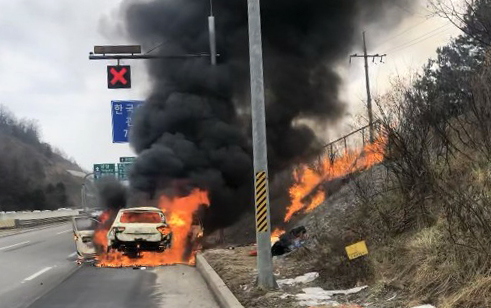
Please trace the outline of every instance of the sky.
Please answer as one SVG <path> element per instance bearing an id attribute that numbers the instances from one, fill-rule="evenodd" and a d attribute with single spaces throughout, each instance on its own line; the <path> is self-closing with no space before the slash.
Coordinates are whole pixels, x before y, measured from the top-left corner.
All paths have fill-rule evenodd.
<path id="1" fill-rule="evenodd" d="M 149 90 L 149 82 L 142 60 L 121 63 L 132 65 L 132 89 L 118 90 L 108 90 L 106 83 L 106 66 L 114 63 L 107 61 L 88 61 L 88 55 L 94 45 L 125 44 L 132 43 L 117 35 L 118 13 L 122 0 L 95 0 L 73 1 L 49 0 L 0 0 L 0 92 L 0 103 L 12 111 L 19 118 L 35 119 L 41 128 L 42 139 L 61 150 L 74 159 L 88 172 L 94 163 L 117 163 L 120 156 L 133 156 L 133 152 L 127 144 L 112 144 L 110 100 L 144 100 Z M 399 76 L 404 76 L 413 73 L 435 54 L 436 48 L 445 44 L 460 32 L 446 20 L 438 17 L 428 17 L 429 13 L 423 1 L 415 8 L 401 8 L 410 16 L 388 35 L 380 35 L 380 28 L 367 28 L 368 53 L 388 53 L 384 64 L 370 64 L 371 89 L 374 96 L 382 94 L 390 89 L 390 79 Z M 352 129 L 365 114 L 366 91 L 362 59 L 354 59 L 350 65 L 347 56 L 346 63 L 341 63 L 338 69 L 346 84 L 340 96 L 348 103 L 348 115 L 324 134 L 326 141 Z M 353 48 L 353 53 L 362 53 L 362 36 L 360 32 L 360 46 Z M 142 46 L 146 51 L 151 46 Z"/>

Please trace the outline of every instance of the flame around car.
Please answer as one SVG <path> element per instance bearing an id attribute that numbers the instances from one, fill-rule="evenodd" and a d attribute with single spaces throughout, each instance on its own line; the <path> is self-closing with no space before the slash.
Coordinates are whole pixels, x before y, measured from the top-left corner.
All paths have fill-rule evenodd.
<path id="1" fill-rule="evenodd" d="M 162 196 L 159 201 L 159 209 L 155 208 L 156 211 L 147 210 L 123 209 L 119 213 L 105 212 L 100 217 L 100 228 L 94 233 L 94 242 L 99 248 L 96 265 L 100 267 L 123 267 L 146 266 L 156 266 L 176 264 L 185 264 L 194 265 L 195 261 L 194 255 L 199 246 L 199 238 L 202 233 L 199 226 L 193 225 L 193 217 L 200 206 L 209 206 L 208 192 L 196 188 L 188 196 L 172 198 L 167 196 Z M 139 228 L 130 232 L 126 229 L 113 229 L 130 225 L 136 221 Z M 128 248 L 137 250 L 137 255 L 128 253 Z M 125 247 L 130 245 L 122 240 L 132 238 L 131 247 Z M 155 251 L 146 250 L 152 245 L 157 245 Z M 119 224 L 114 223 L 110 220 L 125 221 Z M 150 233 L 150 227 L 154 227 L 156 231 Z M 171 235 L 171 242 L 164 241 Z M 148 239 L 155 240 L 149 246 Z M 115 239 L 119 239 L 119 243 L 115 244 Z M 121 236 L 114 236 L 120 231 Z M 140 225 L 148 227 L 144 230 Z M 166 216 L 155 214 L 159 212 Z M 155 239 L 160 236 L 159 240 Z"/>

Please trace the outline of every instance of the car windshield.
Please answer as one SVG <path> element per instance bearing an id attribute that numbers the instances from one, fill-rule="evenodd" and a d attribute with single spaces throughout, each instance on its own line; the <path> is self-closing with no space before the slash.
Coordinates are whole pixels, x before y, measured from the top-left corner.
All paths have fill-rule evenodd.
<path id="1" fill-rule="evenodd" d="M 120 221 L 122 223 L 159 223 L 163 221 L 163 219 L 158 212 L 129 212 L 127 211 L 122 214 Z"/>
<path id="2" fill-rule="evenodd" d="M 87 218 L 76 218 L 75 220 L 75 224 L 78 231 L 87 230 L 95 230 L 97 226 L 97 222 L 95 220 Z"/>

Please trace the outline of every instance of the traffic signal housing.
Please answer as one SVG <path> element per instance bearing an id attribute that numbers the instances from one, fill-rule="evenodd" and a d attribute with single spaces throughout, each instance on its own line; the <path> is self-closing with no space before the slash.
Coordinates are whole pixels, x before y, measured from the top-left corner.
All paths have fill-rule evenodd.
<path id="1" fill-rule="evenodd" d="M 119 89 L 124 88 L 128 89 L 131 88 L 131 69 L 129 65 L 125 65 L 121 66 L 107 66 L 107 73 L 108 89 Z"/>

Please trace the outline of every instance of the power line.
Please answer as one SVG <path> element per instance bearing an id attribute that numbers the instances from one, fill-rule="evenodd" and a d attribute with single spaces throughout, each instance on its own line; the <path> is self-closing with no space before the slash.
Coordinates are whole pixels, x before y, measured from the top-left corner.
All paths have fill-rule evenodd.
<path id="1" fill-rule="evenodd" d="M 447 27 L 451 24 L 446 24 L 444 25 L 439 27 L 423 34 L 417 37 L 399 45 L 400 46 L 393 47 L 390 49 L 388 50 L 391 51 L 397 49 L 405 45 L 409 44 L 422 38 L 432 34 L 443 28 Z"/>
<path id="2" fill-rule="evenodd" d="M 168 40 L 166 40 L 157 45 L 153 47 L 144 54 L 147 55 L 151 53 L 153 51 L 159 48 L 165 44 L 165 42 L 166 44 Z"/>
<path id="3" fill-rule="evenodd" d="M 448 29 L 442 30 L 444 31 L 436 32 L 444 28 L 450 26 L 451 26 L 451 24 L 448 24 L 444 25 L 426 33 L 416 38 L 399 45 L 388 50 L 386 53 L 394 51 L 404 47 L 406 47 L 406 45 L 410 45 L 415 42 L 417 42 L 418 43 L 423 41 L 434 36 L 433 33 L 435 33 L 435 35 L 442 33 L 448 30 Z"/>
<path id="4" fill-rule="evenodd" d="M 444 30 L 434 34 L 428 37 L 414 43 L 404 47 L 400 48 L 396 50 L 392 50 L 392 52 L 396 51 L 400 51 L 413 46 L 418 44 L 429 39 L 438 35 L 440 35 L 445 32 L 451 29 L 449 27 L 448 29 L 444 29 Z"/>
<path id="5" fill-rule="evenodd" d="M 388 42 L 412 30 L 428 21 L 432 19 L 433 17 L 432 18 L 428 18 L 406 29 L 394 36 L 380 43 L 379 42 L 379 47 L 384 45 Z"/>
<path id="6" fill-rule="evenodd" d="M 413 11 L 402 5 L 398 3 L 396 2 L 398 1 L 394 1 L 394 4 L 399 8 L 402 10 L 407 12 L 413 15 L 414 15 L 422 17 L 426 17 L 429 15 L 426 15 L 419 13 Z"/>

